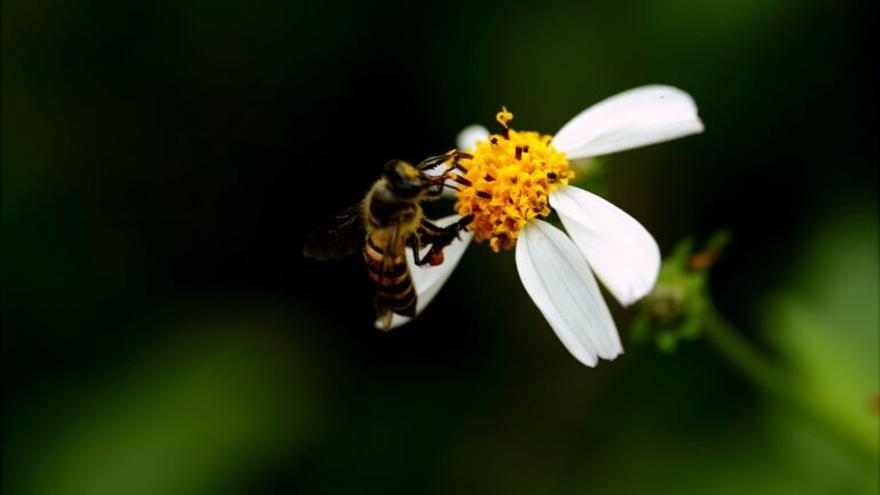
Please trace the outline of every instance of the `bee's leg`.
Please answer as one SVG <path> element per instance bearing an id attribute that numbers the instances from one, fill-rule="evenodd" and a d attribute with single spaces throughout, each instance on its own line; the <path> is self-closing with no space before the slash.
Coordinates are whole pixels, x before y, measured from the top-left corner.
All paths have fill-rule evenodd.
<path id="1" fill-rule="evenodd" d="M 432 156 L 427 158 L 418 164 L 417 168 L 421 170 L 426 170 L 434 168 L 446 162 L 452 161 L 452 164 L 449 170 L 461 167 L 458 161 L 462 159 L 474 158 L 470 154 L 454 149 L 442 155 Z"/>
<path id="2" fill-rule="evenodd" d="M 440 234 L 444 232 L 444 228 L 440 227 L 428 220 L 423 218 L 421 222 L 420 232 L 424 233 L 424 235 L 432 235 Z"/>
<path id="3" fill-rule="evenodd" d="M 455 176 L 449 176 L 452 171 L 457 170 L 463 173 L 467 173 L 467 168 L 460 164 L 460 160 L 474 158 L 470 154 L 456 150 L 451 150 L 445 154 L 436 156 L 430 157 L 422 161 L 417 167 L 421 170 L 428 170 L 436 168 L 445 163 L 447 167 L 440 173 L 435 175 L 435 177 L 443 177 L 454 180 Z"/>
<path id="4" fill-rule="evenodd" d="M 434 266 L 442 264 L 443 258 L 442 247 L 438 247 L 432 242 L 435 238 L 436 234 L 430 234 L 423 228 L 419 228 L 418 234 L 413 236 L 408 240 L 408 244 L 412 251 L 414 263 L 418 266 L 423 266 L 427 264 Z M 432 246 L 424 256 L 420 256 L 420 252 L 422 245 L 422 239 L 428 240 L 426 244 Z"/>
<path id="5" fill-rule="evenodd" d="M 429 188 L 427 192 L 427 197 L 431 199 L 438 198 L 446 187 L 457 191 L 460 190 L 450 183 L 450 180 L 469 187 L 472 183 L 460 174 L 451 173 L 456 170 L 462 173 L 467 173 L 467 168 L 460 164 L 460 160 L 473 158 L 473 156 L 467 153 L 454 149 L 444 154 L 430 157 L 422 161 L 417 167 L 421 170 L 432 170 L 446 163 L 445 169 L 438 173 L 432 173 L 430 179 Z"/>
<path id="6" fill-rule="evenodd" d="M 450 157 L 450 152 L 443 155 L 432 156 L 425 159 L 418 164 L 417 168 L 421 170 L 427 170 L 432 169 L 436 167 L 449 160 L 451 156 Z"/>
<path id="7" fill-rule="evenodd" d="M 447 167 L 443 174 L 448 174 L 454 170 L 457 170 L 463 173 L 467 173 L 468 169 L 459 162 L 463 159 L 472 159 L 473 155 L 456 150 L 452 150 L 447 154 L 448 158 L 440 163 L 448 162 Z"/>
<path id="8" fill-rule="evenodd" d="M 414 261 L 417 266 L 421 266 L 428 262 L 428 259 L 420 259 L 420 248 L 421 250 L 420 236 L 423 231 L 420 227 L 419 231 L 419 235 L 411 235 L 407 241 L 407 245 L 411 248 L 413 256 Z"/>
<path id="9" fill-rule="evenodd" d="M 459 191 L 462 190 L 446 181 L 449 180 L 456 180 L 451 177 L 448 179 L 444 177 L 444 181 L 439 181 L 428 189 L 426 194 L 426 198 L 432 200 L 440 197 L 445 189 L 451 189 L 455 191 Z"/>
<path id="10" fill-rule="evenodd" d="M 443 250 L 459 237 L 460 232 L 470 224 L 473 220 L 473 216 L 469 215 L 446 227 L 440 227 L 427 220 L 423 219 L 420 231 L 421 236 L 420 241 L 426 245 L 430 244 L 431 248 L 420 261 L 416 256 L 417 264 L 421 265 L 429 261 L 433 265 L 441 264 L 443 260 L 442 255 Z"/>
<path id="11" fill-rule="evenodd" d="M 467 173 L 468 172 L 467 168 L 460 164 L 460 160 L 465 159 L 472 159 L 473 155 L 456 150 L 454 156 L 450 165 L 451 169 L 449 170 L 458 170 L 463 173 Z"/>
<path id="12" fill-rule="evenodd" d="M 427 196 L 432 199 L 440 196 L 445 188 L 452 189 L 459 192 L 461 190 L 448 182 L 451 181 L 466 187 L 472 186 L 472 182 L 463 176 L 458 174 L 450 174 L 453 168 L 449 168 L 441 175 L 436 176 L 433 180 L 434 182 L 427 191 Z"/>
<path id="13" fill-rule="evenodd" d="M 440 197 L 445 187 L 447 187 L 445 181 L 438 181 L 430 186 L 426 191 L 426 199 L 435 199 Z"/>
<path id="14" fill-rule="evenodd" d="M 457 236 L 459 232 L 469 225 L 473 220 L 473 215 L 469 215 L 462 218 L 450 225 L 445 227 L 440 227 L 426 219 L 421 219 L 421 227 L 427 232 L 431 232 L 427 235 L 441 236 L 445 237 L 449 235 Z"/>

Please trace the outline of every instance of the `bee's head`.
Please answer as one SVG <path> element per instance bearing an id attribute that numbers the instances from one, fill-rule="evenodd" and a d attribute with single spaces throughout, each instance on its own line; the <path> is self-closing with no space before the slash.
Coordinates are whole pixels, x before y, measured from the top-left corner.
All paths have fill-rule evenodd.
<path id="1" fill-rule="evenodd" d="M 412 198 L 417 196 L 426 188 L 425 177 L 419 169 L 408 163 L 401 160 L 393 160 L 385 164 L 382 173 L 390 188 L 394 193 L 403 198 Z"/>

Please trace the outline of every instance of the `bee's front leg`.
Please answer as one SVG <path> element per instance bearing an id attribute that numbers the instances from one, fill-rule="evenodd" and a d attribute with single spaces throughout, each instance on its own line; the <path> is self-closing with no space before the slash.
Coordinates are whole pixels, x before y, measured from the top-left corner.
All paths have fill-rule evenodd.
<path id="1" fill-rule="evenodd" d="M 460 163 L 460 160 L 472 158 L 472 155 L 456 150 L 452 150 L 445 154 L 428 158 L 419 164 L 418 168 L 424 171 L 434 169 L 444 164 L 447 166 L 442 171 L 437 173 L 431 173 L 428 179 L 428 185 L 427 196 L 430 200 L 441 196 L 442 192 L 447 188 L 458 191 L 459 190 L 452 182 L 458 183 L 460 185 L 468 186 L 473 185 L 462 174 L 467 173 L 467 169 Z M 452 173 L 456 171 L 461 173 Z"/>
<path id="2" fill-rule="evenodd" d="M 459 160 L 473 158 L 473 156 L 467 153 L 454 149 L 442 155 L 433 156 L 427 158 L 418 164 L 417 168 L 421 170 L 427 170 L 435 168 L 446 162 L 450 162 L 448 168 L 444 174 L 456 169 L 458 169 L 464 172 L 468 171 L 459 163 Z"/>

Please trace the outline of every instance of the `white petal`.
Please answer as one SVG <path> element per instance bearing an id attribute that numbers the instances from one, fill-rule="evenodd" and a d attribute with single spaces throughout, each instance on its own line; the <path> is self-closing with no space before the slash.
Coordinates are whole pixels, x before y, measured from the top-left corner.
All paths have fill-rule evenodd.
<path id="1" fill-rule="evenodd" d="M 558 213 L 567 231 L 597 276 L 622 305 L 630 305 L 650 292 L 656 282 L 660 266 L 660 252 L 656 242 L 643 226 L 630 216 L 609 202 L 596 195 L 572 186 L 563 186 L 553 191 L 550 196 L 550 204 Z"/>
<path id="2" fill-rule="evenodd" d="M 480 125 L 471 125 L 462 130 L 458 135 L 456 141 L 458 150 L 465 151 L 469 148 L 473 148 L 478 141 L 486 141 L 489 137 L 489 131 L 484 127 Z"/>
<path id="3" fill-rule="evenodd" d="M 409 268 L 417 298 L 416 315 L 420 314 L 436 295 L 449 277 L 461 258 L 473 237 L 473 233 L 469 231 L 462 231 L 460 237 L 443 250 L 444 262 L 438 266 L 425 265 L 420 267 L 415 264 L 411 250 L 407 248 L 406 255 Z M 440 226 L 448 226 L 462 217 L 456 215 L 450 215 L 433 222 Z M 391 328 L 395 328 L 409 322 L 412 318 L 394 314 L 392 320 Z M 381 323 L 377 320 L 375 326 L 381 329 Z M 421 254 L 426 254 L 428 249 L 424 249 Z"/>
<path id="4" fill-rule="evenodd" d="M 629 90 L 611 97 L 588 108 L 568 122 L 555 136 L 552 143 L 558 150 L 566 153 L 569 159 L 586 158 L 635 148 L 670 140 L 701 132 L 705 129 L 697 114 L 696 104 L 688 94 L 672 86 L 650 85 Z"/>
<path id="5" fill-rule="evenodd" d="M 527 292 L 569 352 L 586 366 L 596 366 L 598 357 L 610 360 L 621 354 L 623 350 L 612 318 L 586 261 L 568 236 L 550 224 L 540 220 L 534 220 L 527 225 L 521 233 L 516 246 L 516 262 L 521 280 Z"/>

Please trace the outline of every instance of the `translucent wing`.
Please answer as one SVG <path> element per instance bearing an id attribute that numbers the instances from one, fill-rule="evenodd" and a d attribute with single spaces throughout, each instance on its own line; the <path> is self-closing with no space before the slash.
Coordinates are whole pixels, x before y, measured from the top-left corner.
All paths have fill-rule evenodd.
<path id="1" fill-rule="evenodd" d="M 303 253 L 306 258 L 313 258 L 317 260 L 339 259 L 349 256 L 364 246 L 366 233 L 362 201 L 334 215 L 331 219 L 311 233 L 306 240 Z"/>

